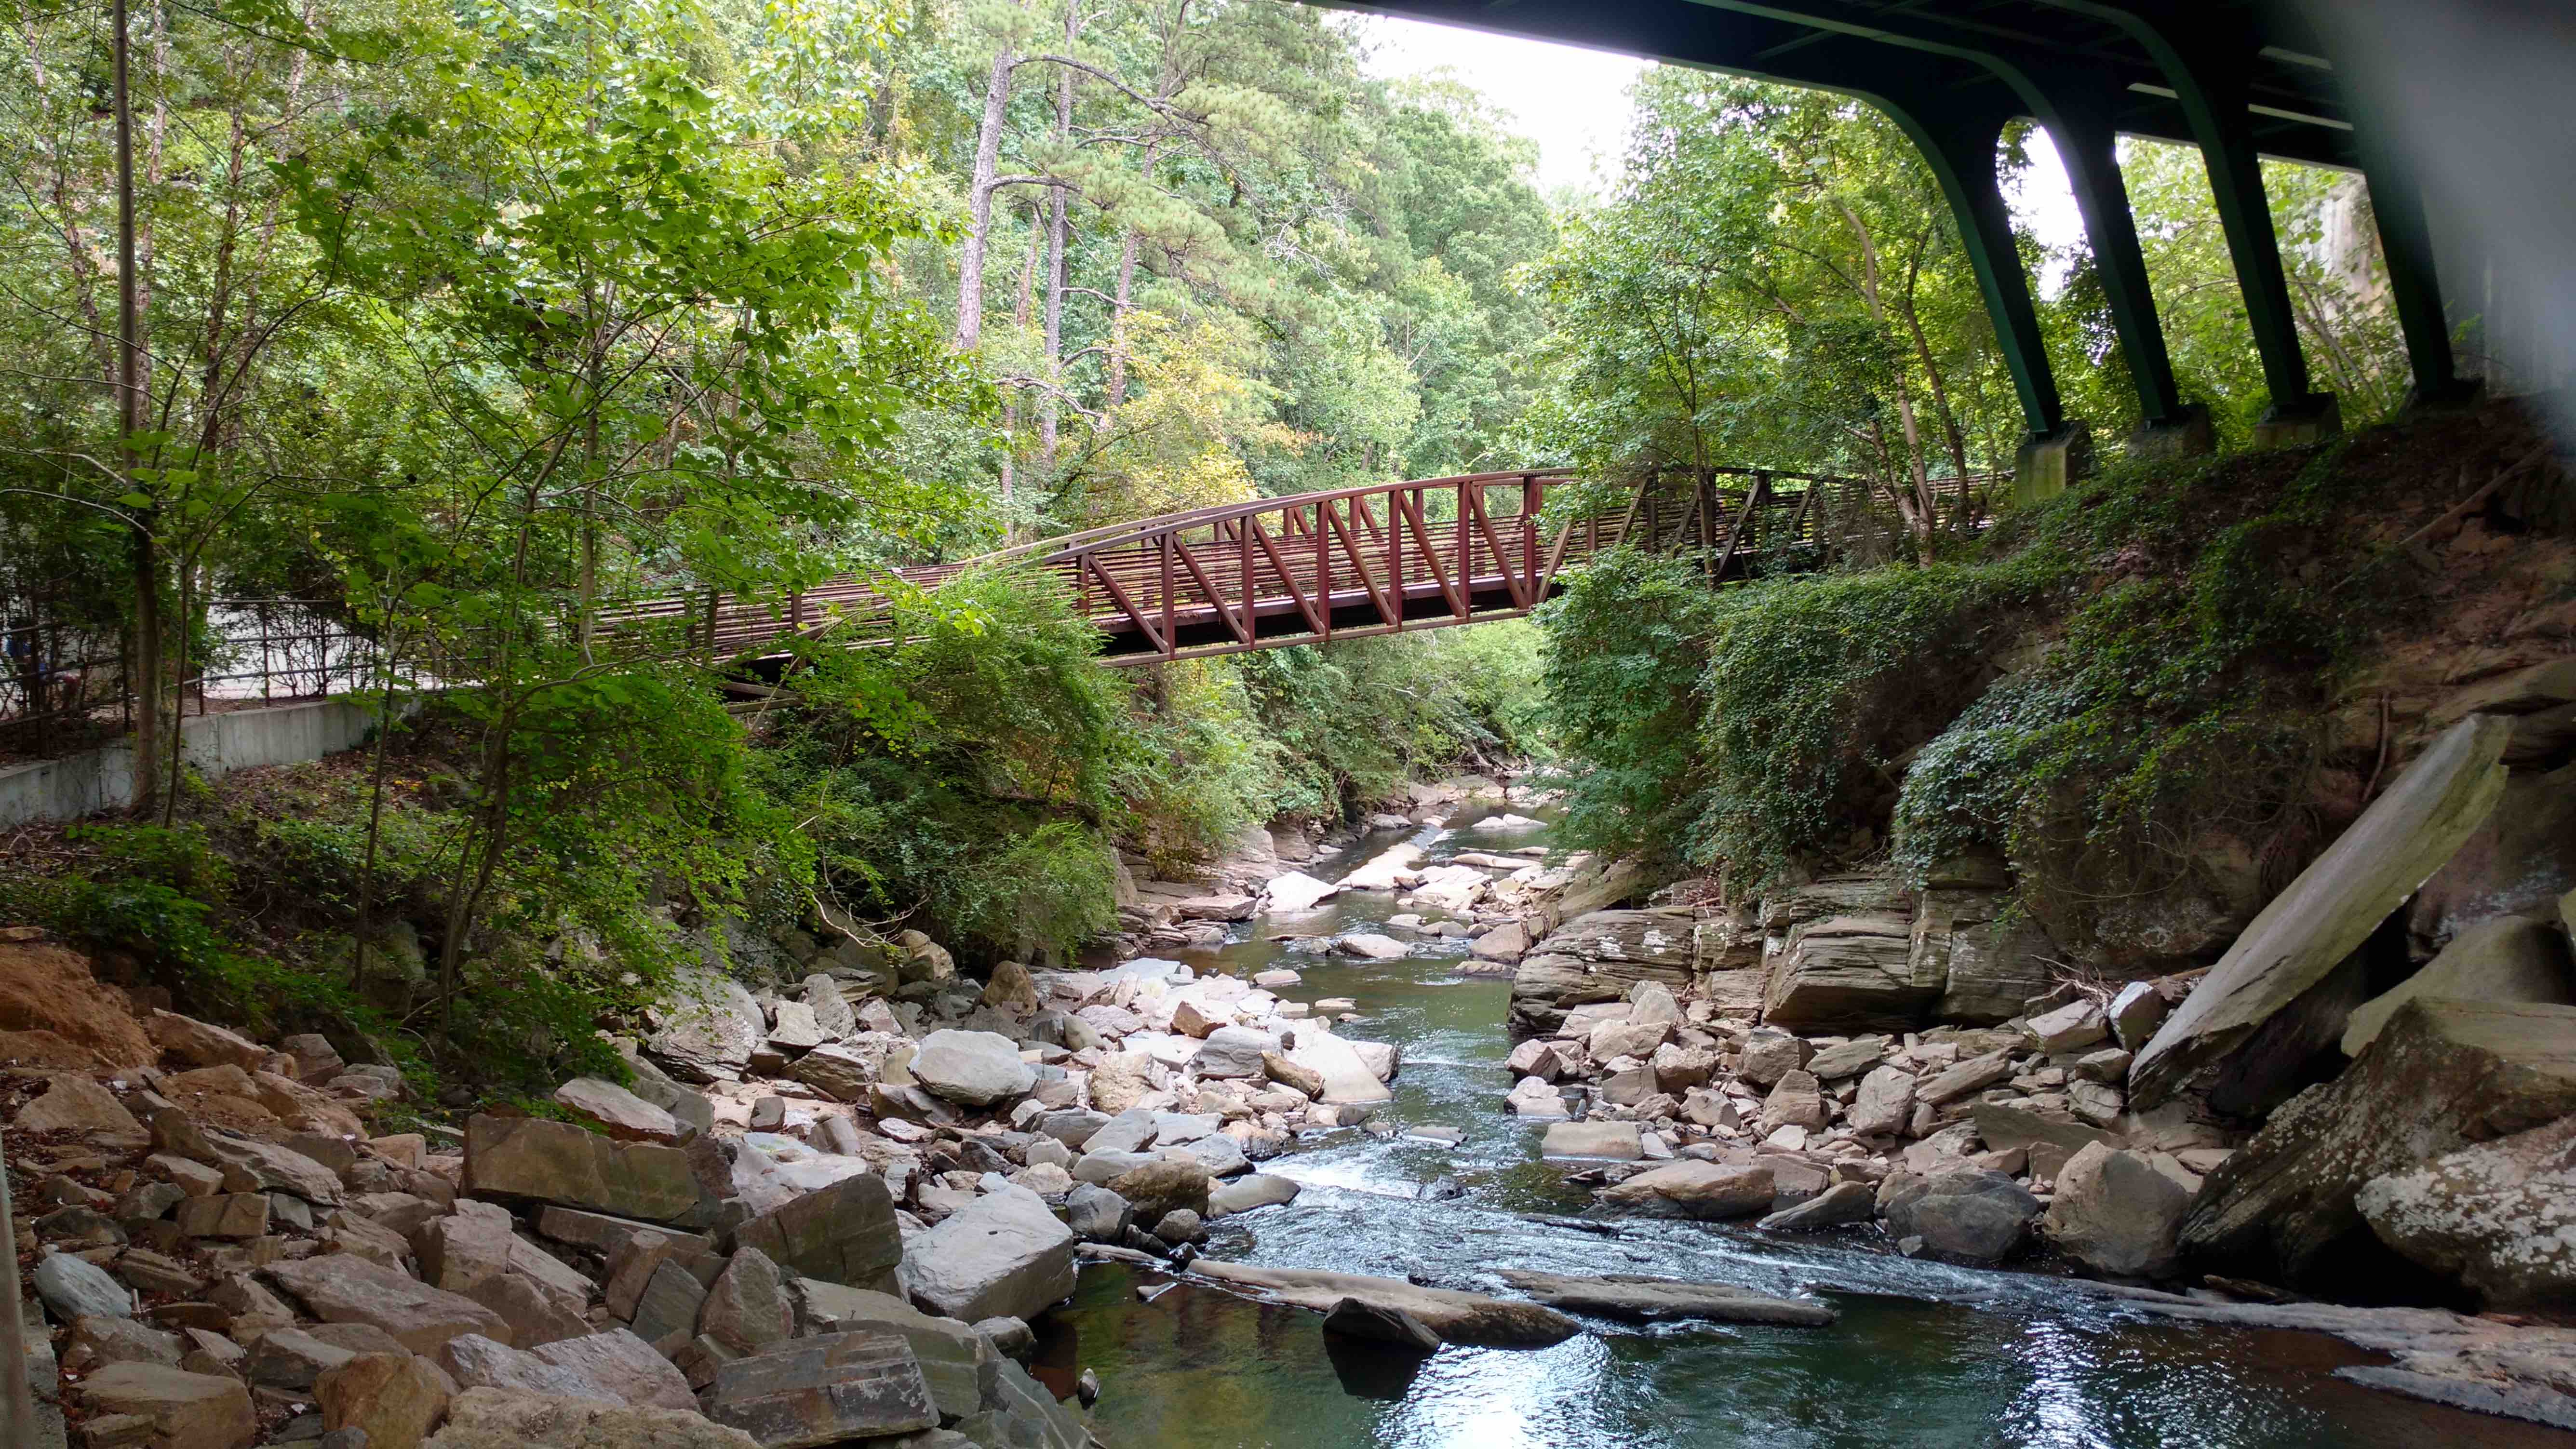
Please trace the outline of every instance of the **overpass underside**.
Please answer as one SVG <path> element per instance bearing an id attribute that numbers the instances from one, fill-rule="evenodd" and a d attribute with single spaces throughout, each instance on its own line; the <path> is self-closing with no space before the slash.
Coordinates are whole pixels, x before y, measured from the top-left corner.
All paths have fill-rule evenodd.
<path id="1" fill-rule="evenodd" d="M 1997 179 L 1997 148 L 2006 125 L 2025 117 L 2044 125 L 2064 161 L 2144 421 L 2129 447 L 2147 453 L 2207 452 L 2213 444 L 2207 411 L 2179 396 L 2114 146 L 2124 132 L 2197 146 L 2202 151 L 2270 397 L 2257 445 L 2309 442 L 2340 430 L 2336 399 L 2312 388 L 2258 163 L 2266 156 L 2359 172 L 2366 180 L 2420 403 L 2455 402 L 2472 390 L 2456 373 L 2422 192 L 2382 118 L 2357 105 L 2346 47 L 2297 6 L 2233 0 L 1512 0 L 1323 0 L 1335 6 L 1594 48 L 1849 95 L 1885 111 L 1915 142 L 1945 192 L 2013 378 L 2028 431 L 2017 469 L 2025 493 L 2049 493 L 2083 468 L 2091 443 L 2085 422 L 2066 416 Z"/>

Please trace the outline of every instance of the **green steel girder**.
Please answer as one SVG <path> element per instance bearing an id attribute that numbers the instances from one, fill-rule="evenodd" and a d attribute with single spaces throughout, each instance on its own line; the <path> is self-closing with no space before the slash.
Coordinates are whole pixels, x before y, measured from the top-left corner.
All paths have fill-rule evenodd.
<path id="1" fill-rule="evenodd" d="M 2397 303 L 2424 396 L 2452 389 L 2447 338 L 2419 198 L 2371 136 L 2346 121 L 2327 67 L 2317 40 L 2295 15 L 2224 0 L 2186 5 L 2175 0 L 1327 0 L 1339 6 L 1617 51 L 1850 95 L 1886 111 L 1924 152 L 1952 206 L 2034 436 L 2054 434 L 2065 421 L 1993 171 L 1994 143 L 2007 120 L 2029 114 L 2050 130 L 2066 163 L 2144 416 L 2151 426 L 2187 422 L 2193 413 L 2178 396 L 2114 148 L 2123 132 L 2202 148 L 2276 410 L 2314 405 L 2258 167 L 2264 155 L 2365 172 L 2370 180 Z M 2295 53 L 2286 61 L 2265 51 L 2267 44 Z"/>
<path id="2" fill-rule="evenodd" d="M 2262 42 L 2247 28 L 2229 24 L 2226 16 L 2185 16 L 2166 7 L 2127 7 L 2098 0 L 2047 0 L 2054 5 L 2116 25 L 2140 44 L 2169 78 L 2200 147 L 2275 413 L 2314 412 L 2325 400 L 2311 395 L 2310 380 L 2265 192 L 2248 109 L 2253 97 L 2253 63 Z"/>

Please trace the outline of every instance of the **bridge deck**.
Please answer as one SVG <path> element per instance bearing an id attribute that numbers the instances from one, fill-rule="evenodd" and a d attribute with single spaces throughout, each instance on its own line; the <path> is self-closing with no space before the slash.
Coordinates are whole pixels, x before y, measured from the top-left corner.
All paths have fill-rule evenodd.
<path id="1" fill-rule="evenodd" d="M 1737 579 L 1782 557 L 1811 558 L 1891 530 L 1892 515 L 1864 480 L 1751 469 L 1651 474 L 1619 508 L 1549 515 L 1546 500 L 1577 482 L 1565 472 L 1495 473 L 1374 485 L 1219 505 L 1029 544 L 963 563 L 902 569 L 892 575 L 909 588 L 935 589 L 970 566 L 1010 564 L 1051 572 L 1104 636 L 1104 663 L 1144 663 L 1520 617 L 1556 592 L 1562 572 L 1625 540 L 1667 550 L 1697 550 L 1711 584 Z M 864 648 L 894 642 L 894 606 L 879 580 L 852 575 L 782 598 L 749 599 L 700 591 L 646 601 L 604 617 L 603 632 L 677 631 L 694 655 L 741 661 L 776 655 L 798 635 Z M 1935 502 L 1945 513 L 1972 521 L 1983 516 L 1990 477 L 1936 480 Z"/>

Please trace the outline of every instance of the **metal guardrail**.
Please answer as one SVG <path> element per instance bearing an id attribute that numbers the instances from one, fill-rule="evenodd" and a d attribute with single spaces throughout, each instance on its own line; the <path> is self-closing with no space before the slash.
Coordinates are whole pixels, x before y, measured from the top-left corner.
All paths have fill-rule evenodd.
<path id="1" fill-rule="evenodd" d="M 960 563 L 837 577 L 813 588 L 765 597 L 689 589 L 610 605 L 597 612 L 596 647 L 604 653 L 742 664 L 806 638 L 861 648 L 897 643 L 889 576 L 909 589 L 935 589 L 968 568 L 1001 564 L 1050 572 L 1103 635 L 1105 664 L 1147 663 L 1524 616 L 1552 594 L 1563 572 L 1622 542 L 1696 554 L 1712 586 L 1740 579 L 1765 566 L 1815 567 L 1838 552 L 1893 546 L 1905 526 L 1869 480 L 1780 470 L 1650 468 L 1629 485 L 1626 506 L 1544 518 L 1549 495 L 1581 483 L 1566 470 L 1489 473 L 1379 484 L 1223 504 L 1036 541 Z M 324 599 L 214 599 L 204 615 L 209 647 L 178 693 L 183 716 L 370 688 L 381 665 L 377 641 Z M 94 744 L 131 728 L 135 708 L 123 639 L 52 622 L 37 601 L 0 599 L 0 757 L 40 757 Z M 1975 530 L 1990 520 L 1993 474 L 1932 482 L 1944 529 Z M 453 684 L 478 678 L 489 663 L 453 647 L 407 662 L 407 674 Z"/>

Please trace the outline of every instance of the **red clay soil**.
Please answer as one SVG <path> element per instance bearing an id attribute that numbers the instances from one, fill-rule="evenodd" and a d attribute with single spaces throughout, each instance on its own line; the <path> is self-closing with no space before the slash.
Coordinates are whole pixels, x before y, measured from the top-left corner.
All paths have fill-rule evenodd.
<path id="1" fill-rule="evenodd" d="M 106 1067 L 129 1067 L 153 1064 L 161 1053 L 134 1017 L 123 994 L 95 980 L 87 959 L 30 927 L 0 928 L 0 1033 L 43 1032 L 95 1055 Z"/>

